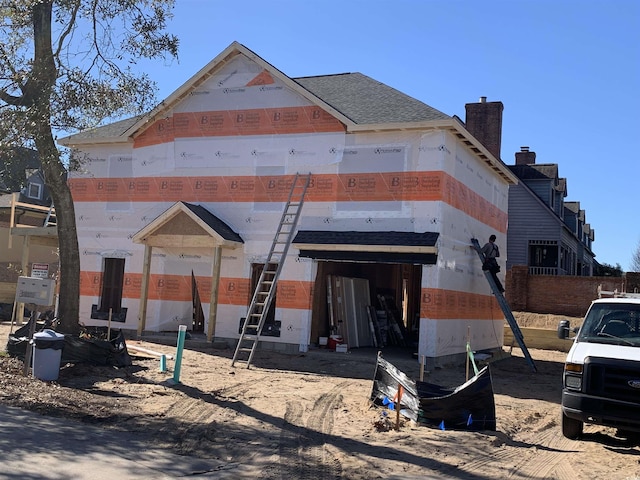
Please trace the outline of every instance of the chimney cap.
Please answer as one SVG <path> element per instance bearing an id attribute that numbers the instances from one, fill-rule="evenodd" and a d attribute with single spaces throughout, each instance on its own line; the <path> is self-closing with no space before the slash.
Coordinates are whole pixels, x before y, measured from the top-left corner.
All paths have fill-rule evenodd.
<path id="1" fill-rule="evenodd" d="M 480 103 L 486 103 L 487 97 L 485 96 L 481 96 L 479 100 Z"/>
<path id="2" fill-rule="evenodd" d="M 521 146 L 521 152 L 529 152 L 529 146 Z"/>

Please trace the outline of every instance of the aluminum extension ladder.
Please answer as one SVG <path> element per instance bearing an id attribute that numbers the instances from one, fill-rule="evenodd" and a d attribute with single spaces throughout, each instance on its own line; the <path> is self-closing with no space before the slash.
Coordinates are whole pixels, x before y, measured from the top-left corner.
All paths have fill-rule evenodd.
<path id="1" fill-rule="evenodd" d="M 44 221 L 44 225 L 42 225 L 46 227 L 51 226 L 56 226 L 57 224 L 57 219 L 55 211 L 55 208 L 52 202 L 49 208 L 49 210 Z"/>
<path id="2" fill-rule="evenodd" d="M 502 311 L 510 327 L 517 342 L 523 353 L 525 358 L 535 373 L 537 369 L 524 342 L 524 337 L 506 300 L 498 288 L 490 272 L 488 271 L 483 271 L 488 281 Z M 473 238 L 471 240 L 473 248 L 475 249 L 483 265 L 484 264 L 485 258 L 480 245 L 477 239 Z"/>
<path id="3" fill-rule="evenodd" d="M 260 338 L 260 334 L 275 294 L 276 284 L 294 236 L 304 201 L 305 194 L 310 183 L 311 174 L 302 174 L 296 173 L 278 228 L 252 298 L 232 360 L 232 367 L 237 362 L 244 362 L 249 369 Z"/>

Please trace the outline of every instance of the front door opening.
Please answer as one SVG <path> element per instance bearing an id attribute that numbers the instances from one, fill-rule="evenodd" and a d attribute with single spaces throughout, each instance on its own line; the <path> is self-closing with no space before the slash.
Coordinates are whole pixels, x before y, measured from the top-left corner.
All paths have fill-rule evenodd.
<path id="1" fill-rule="evenodd" d="M 121 258 L 104 258 L 100 300 L 98 304 L 92 306 L 91 318 L 94 319 L 108 320 L 110 317 L 112 321 L 121 322 L 126 322 L 127 307 L 122 307 L 122 301 L 124 282 L 125 259 Z"/>

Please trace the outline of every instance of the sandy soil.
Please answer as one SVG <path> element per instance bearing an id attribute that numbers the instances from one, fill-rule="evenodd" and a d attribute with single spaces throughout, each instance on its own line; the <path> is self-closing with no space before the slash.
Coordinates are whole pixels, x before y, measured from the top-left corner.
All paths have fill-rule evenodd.
<path id="1" fill-rule="evenodd" d="M 616 435 L 615 430 L 588 425 L 580 442 L 563 438 L 559 425 L 559 408 L 564 352 L 529 350 L 538 370 L 535 374 L 516 347 L 510 357 L 491 363 L 497 415 L 497 432 L 450 431 L 402 422 L 398 431 L 379 428 L 383 410 L 369 405 L 376 351 L 361 348 L 345 354 L 318 349 L 292 356 L 258 352 L 251 368 L 241 365 L 231 366 L 232 351 L 188 346 L 184 351 L 178 384 L 174 384 L 174 360 L 167 361 L 167 371 L 161 372 L 158 357 L 134 356 L 132 367 L 120 368 L 79 365 L 63 367 L 56 382 L 45 382 L 22 375 L 22 362 L 0 355 L 0 402 L 47 414 L 70 417 L 109 428 L 143 432 L 157 446 L 164 446 L 182 454 L 214 459 L 235 478 L 296 479 L 398 479 L 402 478 L 525 479 L 640 479 L 640 446 Z M 426 372 L 424 380 L 453 387 L 465 381 L 465 366 L 461 365 Z M 419 365 L 409 352 L 384 350 L 382 355 L 413 379 L 419 378 Z M 137 346 L 172 355 L 176 353 L 176 346 L 129 340 L 130 354 Z M 0 326 L 1 349 L 8 334 L 9 325 Z M 542 319 L 549 322 L 554 329 L 558 319 Z"/>

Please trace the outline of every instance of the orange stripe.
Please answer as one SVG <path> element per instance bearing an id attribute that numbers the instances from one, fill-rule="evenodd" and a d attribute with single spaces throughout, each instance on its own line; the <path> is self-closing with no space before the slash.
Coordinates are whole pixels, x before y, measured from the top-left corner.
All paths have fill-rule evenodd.
<path id="1" fill-rule="evenodd" d="M 191 276 L 152 274 L 150 278 L 149 293 L 148 300 L 154 300 L 192 301 Z M 277 285 L 276 306 L 280 308 L 311 309 L 313 283 L 305 281 L 280 280 Z M 218 293 L 218 303 L 226 305 L 239 305 L 248 306 L 250 299 L 249 280 L 244 278 L 222 277 L 220 281 Z M 80 290 L 81 296 L 90 296 L 97 297 L 101 295 L 101 288 L 102 272 L 97 272 L 81 271 Z M 142 274 L 138 273 L 125 273 L 124 279 L 123 298 L 139 299 L 141 294 Z M 203 303 L 209 303 L 211 288 L 211 277 L 196 277 L 200 298 Z"/>
<path id="2" fill-rule="evenodd" d="M 329 132 L 345 132 L 345 127 L 341 122 L 325 111 L 316 106 L 301 106 L 295 107 L 253 109 L 226 111 L 211 111 L 176 113 L 169 117 L 157 120 L 134 139 L 134 148 L 139 148 L 147 146 L 170 142 L 178 138 L 253 135 L 266 135 Z"/>
<path id="3" fill-rule="evenodd" d="M 276 301 L 276 306 L 279 308 L 286 308 L 307 310 L 311 310 L 312 306 L 313 282 L 305 281 L 281 280 L 277 282 Z"/>
<path id="4" fill-rule="evenodd" d="M 421 318 L 439 319 L 443 320 L 450 319 L 495 319 L 502 316 L 501 310 L 494 296 L 476 294 L 468 292 L 464 292 L 448 290 L 424 288 L 421 292 L 421 303 L 420 314 Z"/>
<path id="5" fill-rule="evenodd" d="M 75 202 L 133 202 L 176 201 L 199 202 L 283 202 L 287 200 L 291 187 L 293 176 L 213 176 L 209 177 L 159 177 L 119 178 L 72 178 L 69 183 Z M 502 233 L 506 232 L 507 214 L 456 179 L 441 171 L 429 172 L 364 173 L 356 174 L 315 174 L 305 197 L 307 202 L 336 201 L 443 201 Z"/>
<path id="6" fill-rule="evenodd" d="M 249 87 L 252 86 L 272 84 L 275 83 L 271 74 L 266 70 L 264 70 L 245 85 Z"/>

